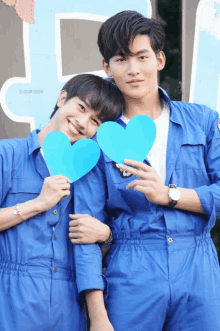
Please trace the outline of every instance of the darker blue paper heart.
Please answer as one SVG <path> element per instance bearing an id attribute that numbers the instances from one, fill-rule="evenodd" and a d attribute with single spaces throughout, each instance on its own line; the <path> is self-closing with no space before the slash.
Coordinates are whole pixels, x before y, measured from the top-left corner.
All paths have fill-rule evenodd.
<path id="1" fill-rule="evenodd" d="M 124 163 L 124 158 L 143 162 L 152 147 L 156 137 L 156 127 L 154 121 L 149 117 L 145 115 L 137 115 L 131 119 L 125 129 L 120 125 L 114 122 L 107 122 L 102 124 L 99 128 L 97 134 L 97 138 L 99 146 L 108 157 L 117 163 Z"/>
<path id="2" fill-rule="evenodd" d="M 63 132 L 55 131 L 50 133 L 45 137 L 43 145 L 43 150 L 46 162 L 48 167 L 53 175 L 61 174 L 69 178 L 73 182 L 79 179 L 91 170 L 95 166 L 99 159 L 100 155 L 100 149 L 97 143 L 92 140 L 88 139 L 82 139 L 78 141 L 71 146 L 70 142 L 67 136 Z"/>

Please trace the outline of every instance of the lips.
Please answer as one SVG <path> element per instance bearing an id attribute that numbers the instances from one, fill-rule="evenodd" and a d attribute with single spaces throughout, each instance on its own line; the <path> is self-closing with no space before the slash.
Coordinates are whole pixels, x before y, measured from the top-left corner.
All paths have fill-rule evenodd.
<path id="1" fill-rule="evenodd" d="M 129 84 L 139 83 L 144 81 L 142 80 L 132 80 L 127 82 Z"/>

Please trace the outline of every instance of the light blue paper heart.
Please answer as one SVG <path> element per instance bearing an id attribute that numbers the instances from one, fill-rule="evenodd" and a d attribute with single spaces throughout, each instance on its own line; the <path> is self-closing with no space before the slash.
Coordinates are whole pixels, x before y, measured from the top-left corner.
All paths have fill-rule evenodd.
<path id="1" fill-rule="evenodd" d="M 124 163 L 124 158 L 143 162 L 152 147 L 156 137 L 156 126 L 153 120 L 149 117 L 145 115 L 137 115 L 131 119 L 125 129 L 120 125 L 114 122 L 106 122 L 101 125 L 98 130 L 97 135 L 98 144 L 105 154 L 111 159 L 117 163 Z"/>
<path id="2" fill-rule="evenodd" d="M 47 165 L 51 172 L 54 176 L 59 174 L 63 175 L 67 177 L 73 182 L 79 179 L 91 170 L 95 166 L 99 159 L 100 155 L 100 149 L 97 143 L 92 140 L 88 139 L 82 139 L 78 141 L 71 146 L 70 142 L 68 138 L 64 133 L 57 131 L 53 131 L 46 136 L 44 140 L 43 146 L 43 150 L 45 158 Z"/>

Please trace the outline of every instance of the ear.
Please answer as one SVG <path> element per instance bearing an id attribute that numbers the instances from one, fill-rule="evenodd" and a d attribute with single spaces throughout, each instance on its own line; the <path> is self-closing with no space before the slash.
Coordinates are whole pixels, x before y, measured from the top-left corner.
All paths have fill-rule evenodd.
<path id="1" fill-rule="evenodd" d="M 67 96 L 67 92 L 64 90 L 62 90 L 59 96 L 57 104 L 57 105 L 60 109 L 64 104 Z"/>
<path id="2" fill-rule="evenodd" d="M 106 63 L 104 59 L 102 61 L 102 65 L 105 72 L 108 77 L 112 77 L 111 71 L 109 66 L 110 65 Z"/>
<path id="3" fill-rule="evenodd" d="M 165 53 L 162 51 L 160 51 L 157 55 L 158 71 L 160 71 L 165 67 L 166 59 Z"/>

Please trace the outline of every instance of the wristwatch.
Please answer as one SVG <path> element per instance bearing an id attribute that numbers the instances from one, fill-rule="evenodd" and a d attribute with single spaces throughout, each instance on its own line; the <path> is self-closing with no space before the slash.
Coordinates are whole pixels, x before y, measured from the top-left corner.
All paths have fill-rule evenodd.
<path id="1" fill-rule="evenodd" d="M 104 242 L 100 244 L 101 249 L 102 248 L 105 248 L 111 245 L 112 243 L 114 238 L 113 237 L 112 231 L 111 230 L 109 238 Z"/>
<path id="2" fill-rule="evenodd" d="M 169 194 L 168 192 L 170 199 L 170 201 L 168 205 L 166 206 L 173 208 L 177 203 L 180 198 L 180 192 L 176 187 L 176 185 L 172 184 L 170 184 L 169 187 Z"/>

